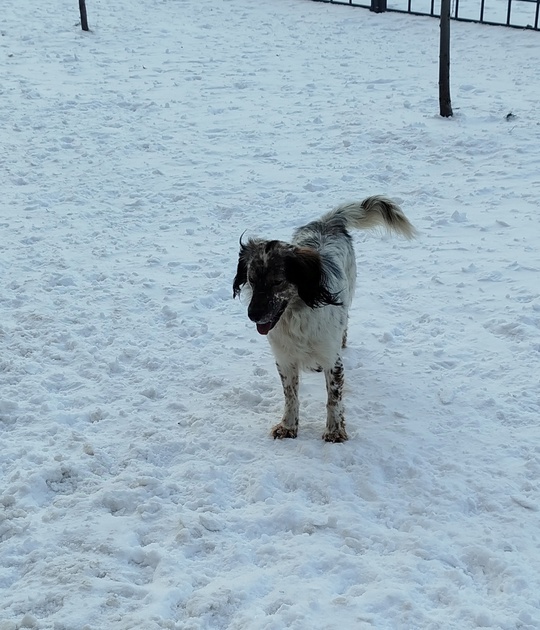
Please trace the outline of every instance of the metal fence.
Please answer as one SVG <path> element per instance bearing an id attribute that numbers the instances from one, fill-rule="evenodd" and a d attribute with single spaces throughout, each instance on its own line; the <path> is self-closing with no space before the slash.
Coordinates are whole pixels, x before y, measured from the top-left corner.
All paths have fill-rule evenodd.
<path id="1" fill-rule="evenodd" d="M 451 18 L 459 21 L 470 22 L 540 31 L 540 0 L 453 0 Z M 440 0 L 367 0 L 367 2 L 361 2 L 354 0 L 314 0 L 321 2 L 367 8 L 374 12 L 379 13 L 388 11 L 435 17 L 440 17 Z"/>

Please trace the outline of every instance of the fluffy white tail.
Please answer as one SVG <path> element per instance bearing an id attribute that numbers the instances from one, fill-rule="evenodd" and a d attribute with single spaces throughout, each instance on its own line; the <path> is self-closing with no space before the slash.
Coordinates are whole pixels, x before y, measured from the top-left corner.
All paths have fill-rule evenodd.
<path id="1" fill-rule="evenodd" d="M 380 195 L 376 195 L 367 198 L 360 202 L 354 202 L 342 204 L 322 217 L 322 222 L 342 219 L 347 228 L 364 229 L 370 229 L 381 226 L 388 230 L 402 235 L 409 239 L 415 238 L 416 230 L 398 205 L 390 199 Z"/>

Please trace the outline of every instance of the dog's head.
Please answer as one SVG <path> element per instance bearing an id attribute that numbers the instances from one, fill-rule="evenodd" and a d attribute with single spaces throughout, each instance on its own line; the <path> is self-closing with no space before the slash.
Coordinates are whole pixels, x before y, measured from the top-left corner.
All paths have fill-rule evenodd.
<path id="1" fill-rule="evenodd" d="M 256 323 L 258 332 L 265 335 L 276 325 L 289 305 L 301 300 L 307 307 L 315 308 L 330 304 L 340 305 L 337 295 L 329 291 L 326 276 L 320 255 L 315 249 L 300 247 L 276 240 L 268 241 L 249 239 L 246 244 L 241 242 L 237 271 L 233 284 L 233 297 L 238 296 L 243 286 L 247 285 L 250 291 L 250 302 L 248 308 L 248 317 Z"/>

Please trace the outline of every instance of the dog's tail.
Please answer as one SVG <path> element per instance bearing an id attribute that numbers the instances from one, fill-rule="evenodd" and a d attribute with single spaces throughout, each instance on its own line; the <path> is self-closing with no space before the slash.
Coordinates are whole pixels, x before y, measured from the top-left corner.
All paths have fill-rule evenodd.
<path id="1" fill-rule="evenodd" d="M 380 226 L 411 239 L 416 236 L 416 230 L 407 218 L 397 203 L 384 196 L 377 195 L 366 198 L 361 202 L 354 202 L 342 204 L 322 217 L 321 221 L 326 222 L 336 220 L 344 222 L 346 228 L 363 229 L 370 229 Z"/>

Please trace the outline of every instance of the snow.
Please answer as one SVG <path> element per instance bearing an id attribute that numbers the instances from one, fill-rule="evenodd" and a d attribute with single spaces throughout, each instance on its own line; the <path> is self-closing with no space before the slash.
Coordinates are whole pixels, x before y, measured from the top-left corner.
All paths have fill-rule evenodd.
<path id="1" fill-rule="evenodd" d="M 438 117 L 438 21 L 297 0 L 212 0 L 87 1 L 91 33 L 80 32 L 76 2 L 60 0 L 54 5 L 3 0 L 0 43 L 1 207 L 0 508 L 0 630 L 114 630 L 451 629 L 488 628 L 530 630 L 540 628 L 540 380 L 540 269 L 538 209 L 540 202 L 539 33 L 452 22 L 452 119 Z M 384 193 L 398 200 L 421 235 L 413 243 L 376 234 L 355 234 L 359 276 L 345 356 L 349 443 L 324 444 L 324 378 L 307 374 L 302 383 L 299 439 L 273 442 L 268 431 L 281 414 L 282 394 L 269 347 L 246 317 L 245 305 L 231 297 L 240 233 L 287 239 L 295 228 L 341 202 Z"/>

